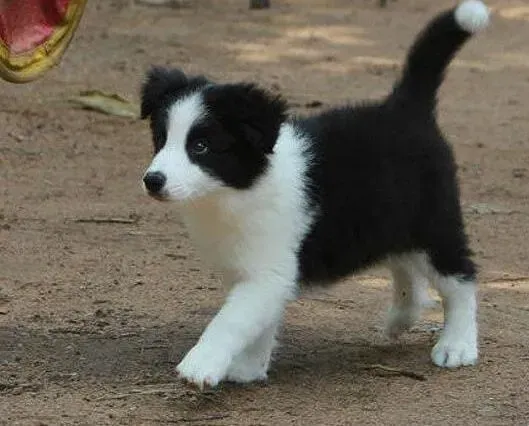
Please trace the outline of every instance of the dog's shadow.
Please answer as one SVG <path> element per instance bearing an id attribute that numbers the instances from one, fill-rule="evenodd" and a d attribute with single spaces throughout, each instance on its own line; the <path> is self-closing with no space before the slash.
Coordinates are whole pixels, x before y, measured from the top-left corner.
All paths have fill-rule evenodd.
<path id="1" fill-rule="evenodd" d="M 401 372 L 403 376 L 414 377 L 420 380 L 426 380 L 426 376 L 431 372 L 428 355 L 430 347 L 430 339 L 426 336 L 420 339 L 414 339 L 410 343 L 404 336 L 401 342 L 387 342 L 381 337 L 378 342 L 364 340 L 360 337 L 348 341 L 334 340 L 317 336 L 308 339 L 305 337 L 302 341 L 298 341 L 293 337 L 293 342 L 287 345 L 283 345 L 276 353 L 270 370 L 269 377 L 272 382 L 298 381 L 303 382 L 307 375 L 323 378 L 344 377 L 355 380 L 362 376 L 397 375 Z"/>
<path id="2" fill-rule="evenodd" d="M 76 383 L 83 382 L 129 386 L 141 384 L 179 384 L 174 368 L 196 341 L 200 333 L 200 324 L 194 324 L 189 328 L 181 323 L 162 326 L 127 332 L 93 334 L 73 333 L 53 333 L 21 328 L 0 328 L 0 358 L 4 360 L 2 371 L 7 374 L 17 372 L 19 380 L 27 384 L 31 377 L 39 377 L 47 382 L 57 382 L 66 384 L 75 378 Z M 376 365 L 413 370 L 423 374 L 430 374 L 432 370 L 428 363 L 429 340 L 427 336 L 420 336 L 409 344 L 389 343 L 379 344 L 360 339 L 344 341 L 329 339 L 311 331 L 297 328 L 284 333 L 271 365 L 267 385 L 282 384 L 302 384 L 316 377 L 330 380 L 334 377 L 347 377 L 353 380 L 366 375 L 375 376 L 385 372 L 376 370 Z M 241 386 L 232 384 L 221 385 L 219 392 Z"/>

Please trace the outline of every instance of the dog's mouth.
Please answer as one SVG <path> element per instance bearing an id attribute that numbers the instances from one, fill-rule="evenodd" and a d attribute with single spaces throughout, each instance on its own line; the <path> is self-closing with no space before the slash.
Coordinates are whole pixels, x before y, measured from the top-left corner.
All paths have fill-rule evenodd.
<path id="1" fill-rule="evenodd" d="M 152 198 L 158 201 L 165 202 L 169 201 L 169 197 L 167 193 L 161 192 L 147 192 L 148 195 Z"/>

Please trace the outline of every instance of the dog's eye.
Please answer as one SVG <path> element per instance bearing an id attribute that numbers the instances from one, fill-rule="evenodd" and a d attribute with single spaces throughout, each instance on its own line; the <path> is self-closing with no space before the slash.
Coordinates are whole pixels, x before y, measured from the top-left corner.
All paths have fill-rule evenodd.
<path id="1" fill-rule="evenodd" d="M 208 141 L 205 139 L 198 139 L 194 141 L 193 141 L 190 147 L 192 153 L 198 155 L 202 155 L 208 152 L 209 150 Z"/>

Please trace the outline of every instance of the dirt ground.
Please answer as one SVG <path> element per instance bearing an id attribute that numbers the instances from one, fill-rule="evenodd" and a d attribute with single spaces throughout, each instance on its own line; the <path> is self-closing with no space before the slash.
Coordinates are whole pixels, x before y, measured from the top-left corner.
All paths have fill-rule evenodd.
<path id="1" fill-rule="evenodd" d="M 267 384 L 244 386 L 227 385 L 201 394 L 177 381 L 173 370 L 222 302 L 224 292 L 217 278 L 202 265 L 180 222 L 176 208 L 154 202 L 142 193 L 140 177 L 152 154 L 148 123 L 75 108 L 63 100 L 89 88 L 118 93 L 137 103 L 138 86 L 149 64 L 179 66 L 190 72 L 201 72 L 218 81 L 253 80 L 285 94 L 295 112 L 311 114 L 331 104 L 384 95 L 398 74 L 404 53 L 418 30 L 436 12 L 453 1 L 397 0 L 380 10 L 376 0 L 276 0 L 269 11 L 248 11 L 246 0 L 196 0 L 185 9 L 145 7 L 118 0 L 90 0 L 79 31 L 60 66 L 35 83 L 19 86 L 1 82 L 0 122 L 0 425 L 149 425 L 172 424 L 215 425 L 460 425 L 529 425 L 529 48 L 529 1 L 492 0 L 493 26 L 466 46 L 452 66 L 442 90 L 439 110 L 441 123 L 454 145 L 459 165 L 465 216 L 480 272 L 480 365 L 448 372 L 431 365 L 428 355 L 442 320 L 439 306 L 427 312 L 422 322 L 396 345 L 385 340 L 381 331 L 390 296 L 388 275 L 378 268 L 327 289 L 308 294 L 289 307 L 278 352 Z M 122 224 L 82 222 L 93 218 L 124 219 Z M 411 376 L 376 368 L 376 364 L 416 374 Z"/>

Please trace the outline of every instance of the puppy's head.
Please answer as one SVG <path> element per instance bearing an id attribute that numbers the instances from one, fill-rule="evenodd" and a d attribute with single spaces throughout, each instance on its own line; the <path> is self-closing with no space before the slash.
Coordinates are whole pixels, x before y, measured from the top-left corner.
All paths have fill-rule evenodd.
<path id="1" fill-rule="evenodd" d="M 149 73 L 143 86 L 141 112 L 142 118 L 150 118 L 151 129 L 154 145 L 154 157 L 143 178 L 145 188 L 150 195 L 157 199 L 185 201 L 208 195 L 227 187 L 241 190 L 248 189 L 265 172 L 279 133 L 280 126 L 286 117 L 286 105 L 282 100 L 251 84 L 213 84 L 203 77 L 187 77 L 182 71 L 153 68 Z"/>

